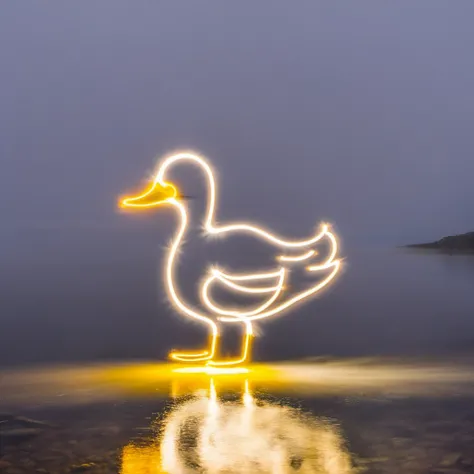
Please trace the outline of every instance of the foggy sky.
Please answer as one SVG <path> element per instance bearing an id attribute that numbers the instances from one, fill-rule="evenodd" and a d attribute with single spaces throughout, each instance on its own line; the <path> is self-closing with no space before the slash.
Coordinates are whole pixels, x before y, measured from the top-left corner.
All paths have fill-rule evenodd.
<path id="1" fill-rule="evenodd" d="M 443 1 L 352 2 L 280 1 L 167 1 L 21 2 L 4 0 L 0 11 L 0 223 L 0 256 L 15 254 L 19 241 L 28 255 L 25 233 L 31 230 L 70 231 L 109 228 L 118 233 L 130 227 L 129 218 L 116 214 L 116 197 L 147 178 L 159 156 L 180 148 L 192 148 L 212 159 L 221 176 L 220 216 L 223 220 L 244 217 L 260 221 L 277 231 L 294 236 L 309 233 L 320 219 L 333 222 L 347 245 L 389 245 L 430 240 L 452 233 L 473 230 L 474 174 L 474 57 L 472 53 L 474 5 L 471 0 Z M 165 220 L 163 236 L 171 232 L 171 221 Z"/>

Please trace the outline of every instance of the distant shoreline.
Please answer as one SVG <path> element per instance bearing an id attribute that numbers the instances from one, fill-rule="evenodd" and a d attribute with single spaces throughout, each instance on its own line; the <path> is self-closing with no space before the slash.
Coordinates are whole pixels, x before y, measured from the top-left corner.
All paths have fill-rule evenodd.
<path id="1" fill-rule="evenodd" d="M 402 246 L 402 248 L 407 248 L 423 250 L 434 250 L 441 253 L 458 254 L 474 254 L 474 232 L 471 232 L 452 236 L 447 236 L 437 241 L 427 243 L 411 244 Z"/>

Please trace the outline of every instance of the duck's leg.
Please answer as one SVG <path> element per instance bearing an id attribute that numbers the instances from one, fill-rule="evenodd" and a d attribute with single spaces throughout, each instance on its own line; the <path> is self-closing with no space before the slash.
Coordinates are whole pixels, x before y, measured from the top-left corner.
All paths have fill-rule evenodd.
<path id="1" fill-rule="evenodd" d="M 217 343 L 218 335 L 217 329 L 212 331 L 209 344 L 209 349 L 205 351 L 195 352 L 171 352 L 168 356 L 173 360 L 184 362 L 194 362 L 207 361 L 212 359 L 215 355 Z"/>
<path id="2" fill-rule="evenodd" d="M 252 323 L 248 321 L 242 321 L 244 325 L 244 332 L 242 344 L 242 350 L 240 358 L 225 360 L 216 360 L 210 359 L 207 363 L 207 365 L 212 366 L 232 366 L 242 364 L 246 362 L 250 359 L 251 350 L 251 346 L 253 335 Z"/>

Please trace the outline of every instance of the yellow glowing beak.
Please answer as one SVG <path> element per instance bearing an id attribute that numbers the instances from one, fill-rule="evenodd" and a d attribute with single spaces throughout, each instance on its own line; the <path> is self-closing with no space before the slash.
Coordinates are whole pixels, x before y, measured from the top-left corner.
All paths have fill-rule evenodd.
<path id="1" fill-rule="evenodd" d="M 123 208 L 149 208 L 168 203 L 170 200 L 178 197 L 178 193 L 176 187 L 169 183 L 152 183 L 151 187 L 147 190 L 140 194 L 135 196 L 127 196 L 120 199 L 119 206 Z"/>

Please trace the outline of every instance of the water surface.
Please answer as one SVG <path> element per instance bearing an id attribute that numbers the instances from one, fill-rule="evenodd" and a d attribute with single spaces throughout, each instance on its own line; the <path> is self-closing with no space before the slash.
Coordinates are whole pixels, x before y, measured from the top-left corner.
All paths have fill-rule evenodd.
<path id="1" fill-rule="evenodd" d="M 206 335 L 200 327 L 190 323 L 171 308 L 164 291 L 160 268 L 163 249 L 156 239 L 157 228 L 146 222 L 133 222 L 126 228 L 55 233 L 48 231 L 33 236 L 26 232 L 17 236 L 15 251 L 3 259 L 0 283 L 0 366 L 119 359 L 164 359 L 171 347 L 186 348 L 204 343 Z M 259 360 L 290 360 L 321 355 L 344 356 L 383 355 L 438 355 L 472 351 L 474 345 L 474 256 L 451 256 L 392 249 L 354 249 L 342 247 L 342 255 L 346 258 L 344 272 L 332 288 L 320 297 L 275 320 L 262 322 L 257 328 L 258 338 L 255 344 L 255 358 Z M 195 280 L 189 277 L 184 284 L 192 287 Z M 172 223 L 165 222 L 166 230 Z"/>

